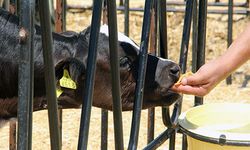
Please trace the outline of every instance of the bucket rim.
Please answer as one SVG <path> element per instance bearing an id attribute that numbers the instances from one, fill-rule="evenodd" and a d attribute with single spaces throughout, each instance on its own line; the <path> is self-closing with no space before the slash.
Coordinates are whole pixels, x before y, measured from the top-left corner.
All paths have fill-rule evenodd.
<path id="1" fill-rule="evenodd" d="M 180 125 L 179 124 L 179 129 L 182 131 L 180 132 L 197 140 L 198 140 L 211 143 L 216 144 L 222 145 L 237 146 L 250 146 L 250 141 L 233 140 L 219 138 L 215 138 L 202 135 L 197 134 L 190 131 L 186 129 Z"/>
<path id="2" fill-rule="evenodd" d="M 219 134 L 219 132 L 213 131 L 215 132 L 210 134 L 210 132 L 209 131 L 209 135 L 201 134 L 202 132 L 197 131 L 194 129 L 188 129 L 187 120 L 185 117 L 187 113 L 194 109 L 199 109 L 199 107 L 208 107 L 208 105 L 230 105 L 238 105 L 236 106 L 243 105 L 247 105 L 250 109 L 250 104 L 246 103 L 215 103 L 211 104 L 206 104 L 194 107 L 181 114 L 179 117 L 179 127 L 182 133 L 191 137 L 195 139 L 207 142 L 221 145 L 240 146 L 250 146 L 250 138 L 250 134 L 246 134 L 246 136 L 249 136 L 249 138 L 242 139 L 236 140 L 238 139 L 226 138 L 227 134 L 222 134 L 224 133 Z M 236 134 L 235 132 L 234 134 Z M 215 135 L 217 136 L 214 136 Z"/>

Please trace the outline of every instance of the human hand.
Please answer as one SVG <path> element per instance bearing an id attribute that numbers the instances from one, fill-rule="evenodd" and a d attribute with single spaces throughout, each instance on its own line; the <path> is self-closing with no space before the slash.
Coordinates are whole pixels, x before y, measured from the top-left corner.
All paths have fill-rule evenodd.
<path id="1" fill-rule="evenodd" d="M 173 91 L 185 94 L 189 94 L 199 96 L 204 96 L 210 92 L 225 76 L 224 72 L 222 68 L 219 69 L 219 67 L 218 62 L 214 62 L 214 61 L 204 65 L 195 73 L 194 74 L 183 78 L 180 83 L 175 85 L 171 88 Z"/>

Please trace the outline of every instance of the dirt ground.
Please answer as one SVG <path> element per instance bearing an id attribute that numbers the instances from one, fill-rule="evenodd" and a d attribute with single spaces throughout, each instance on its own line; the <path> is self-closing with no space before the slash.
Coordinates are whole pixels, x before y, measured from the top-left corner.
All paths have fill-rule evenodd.
<path id="1" fill-rule="evenodd" d="M 250 62 L 248 62 L 233 73 L 233 85 L 227 86 L 223 80 L 211 93 L 204 97 L 204 103 L 220 103 L 229 102 L 250 103 L 250 83 L 244 88 L 240 88 L 246 77 L 250 75 Z M 215 15 L 209 14 L 207 24 L 206 56 L 206 62 L 210 61 L 223 53 L 227 47 L 227 15 Z M 63 150 L 73 150 L 77 149 L 80 115 L 81 110 L 77 109 L 63 110 Z M 169 12 L 167 15 L 168 22 L 167 26 L 168 32 L 168 38 L 169 58 L 177 62 L 179 59 L 180 43 L 182 34 L 183 22 L 184 13 L 175 13 Z M 45 150 L 50 149 L 50 144 L 47 115 L 47 111 L 34 112 L 33 137 L 33 150 Z M 101 110 L 93 107 L 91 117 L 89 136 L 88 149 L 93 150 L 100 149 Z M 91 11 L 85 11 L 78 14 L 76 10 L 72 10 L 67 13 L 67 30 L 80 31 L 86 28 L 91 23 Z M 134 12 L 130 14 L 130 36 L 136 43 L 140 44 L 141 28 L 143 14 Z M 235 39 L 246 26 L 250 20 L 250 18 L 246 16 L 235 15 L 233 25 L 233 39 Z M 145 147 L 147 139 L 147 110 L 143 110 L 141 120 L 139 141 L 138 145 L 138 149 Z M 129 139 L 132 113 L 130 112 L 123 112 L 123 128 L 125 149 L 127 149 Z M 8 139 L 9 126 L 7 125 L 0 129 L 0 150 L 4 150 L 8 149 L 9 142 Z M 156 108 L 155 133 L 155 137 L 167 129 L 163 124 L 161 118 L 161 108 Z M 112 112 L 109 112 L 108 143 L 108 149 L 114 150 L 113 118 Z M 185 111 L 192 107 L 193 107 L 194 97 L 189 95 L 184 95 L 183 102 L 183 111 Z M 119 31 L 123 33 L 124 16 L 122 12 L 118 12 L 118 23 Z M 181 135 L 177 134 L 176 150 L 181 150 Z M 78 0 L 68 0 L 69 4 L 89 4 L 91 3 Z M 130 7 L 138 6 L 143 6 L 142 1 L 132 1 Z M 165 142 L 158 150 L 168 150 L 168 142 Z M 188 70 L 191 70 L 191 52 L 188 59 Z M 244 0 L 235 0 L 241 2 Z"/>

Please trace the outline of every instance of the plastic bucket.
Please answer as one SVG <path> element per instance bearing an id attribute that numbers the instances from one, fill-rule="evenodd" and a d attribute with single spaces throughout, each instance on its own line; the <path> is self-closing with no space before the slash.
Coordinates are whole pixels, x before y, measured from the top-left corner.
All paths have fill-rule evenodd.
<path id="1" fill-rule="evenodd" d="M 188 150 L 250 150 L 250 104 L 228 103 L 222 103 L 218 104 L 207 104 L 195 107 L 186 112 L 181 114 L 179 118 L 179 122 L 180 128 L 183 133 L 187 135 Z"/>

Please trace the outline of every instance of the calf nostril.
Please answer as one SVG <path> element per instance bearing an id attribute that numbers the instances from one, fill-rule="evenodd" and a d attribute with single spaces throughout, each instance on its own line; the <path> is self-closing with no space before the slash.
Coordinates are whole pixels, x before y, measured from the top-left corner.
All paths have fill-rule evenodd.
<path id="1" fill-rule="evenodd" d="M 174 66 L 170 68 L 170 73 L 174 75 L 179 76 L 180 71 L 180 67 L 176 66 Z"/>

